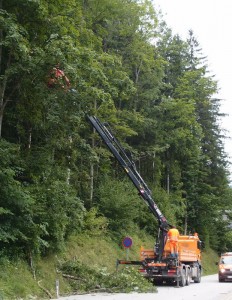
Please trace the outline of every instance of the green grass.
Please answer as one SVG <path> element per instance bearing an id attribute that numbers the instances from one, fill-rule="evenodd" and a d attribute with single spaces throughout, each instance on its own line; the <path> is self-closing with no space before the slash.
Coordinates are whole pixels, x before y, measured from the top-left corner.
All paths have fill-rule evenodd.
<path id="1" fill-rule="evenodd" d="M 218 267 L 216 264 L 217 261 L 218 263 L 219 258 L 216 252 L 211 249 L 207 248 L 202 252 L 202 259 L 203 275 L 209 275 L 214 274 L 218 272 Z"/>
<path id="2" fill-rule="evenodd" d="M 132 247 L 128 251 L 122 248 L 122 237 L 117 243 L 108 237 L 80 235 L 70 238 L 64 251 L 41 260 L 34 260 L 35 278 L 33 278 L 33 273 L 28 264 L 22 261 L 14 262 L 10 262 L 6 259 L 0 260 L 0 300 L 30 300 L 36 300 L 49 299 L 49 295 L 56 299 L 56 280 L 59 280 L 60 291 L 60 295 L 66 295 L 73 292 L 68 280 L 63 277 L 60 270 L 62 265 L 68 261 L 73 262 L 77 261 L 89 267 L 97 269 L 107 269 L 107 272 L 113 273 L 116 272 L 116 263 L 117 259 L 126 259 L 127 257 L 132 260 L 138 260 L 140 247 L 153 248 L 154 238 L 145 236 L 144 233 L 137 232 L 129 235 L 133 241 Z M 215 263 L 219 260 L 216 253 L 210 249 L 205 249 L 202 256 L 203 275 L 208 275 L 217 273 L 217 267 Z M 124 267 L 120 265 L 119 269 Z"/>
<path id="3" fill-rule="evenodd" d="M 126 259 L 127 255 L 131 259 L 139 259 L 139 251 L 141 246 L 149 247 L 153 247 L 154 240 L 150 237 L 146 237 L 142 235 L 142 238 L 139 238 L 137 234 L 133 235 L 133 234 L 129 236 L 132 238 L 133 242 L 131 249 L 127 250 L 122 247 L 122 239 L 117 243 L 108 237 L 103 238 L 97 237 L 90 237 L 83 235 L 76 237 L 72 237 L 68 243 L 66 251 L 63 254 L 62 258 L 66 260 L 69 259 L 77 259 L 88 265 L 93 265 L 97 267 L 107 267 L 110 271 L 114 271 L 116 267 L 116 263 L 117 259 Z"/>
<path id="4" fill-rule="evenodd" d="M 17 299 L 17 295 L 19 295 L 25 299 L 31 295 L 36 294 L 39 296 L 41 296 L 40 290 L 30 271 L 28 267 L 24 262 L 20 261 L 12 263 L 5 259 L 3 262 L 1 260 L 0 273 L 0 299 Z"/>

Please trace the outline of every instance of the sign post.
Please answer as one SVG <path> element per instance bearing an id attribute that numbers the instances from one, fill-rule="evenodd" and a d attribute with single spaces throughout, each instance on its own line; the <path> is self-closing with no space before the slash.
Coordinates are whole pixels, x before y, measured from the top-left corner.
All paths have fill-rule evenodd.
<path id="1" fill-rule="evenodd" d="M 57 279 L 56 282 L 56 296 L 58 300 L 59 297 L 59 279 Z"/>
<path id="2" fill-rule="evenodd" d="M 128 260 L 129 254 L 129 249 L 132 245 L 133 243 L 131 238 L 129 237 L 125 237 L 122 242 L 123 247 L 126 249 L 126 260 Z"/>

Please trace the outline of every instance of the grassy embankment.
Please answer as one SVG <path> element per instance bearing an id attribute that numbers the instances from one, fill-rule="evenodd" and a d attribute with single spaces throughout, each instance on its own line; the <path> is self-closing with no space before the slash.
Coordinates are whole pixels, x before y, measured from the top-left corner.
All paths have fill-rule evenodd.
<path id="1" fill-rule="evenodd" d="M 59 291 L 60 295 L 70 294 L 75 287 L 70 282 L 76 282 L 80 279 L 68 279 L 62 276 L 61 267 L 66 261 L 73 263 L 80 262 L 88 268 L 94 268 L 102 272 L 115 273 L 116 267 L 116 262 L 117 258 L 124 259 L 128 258 L 132 260 L 139 258 L 139 249 L 141 245 L 149 248 L 153 246 L 154 239 L 143 235 L 139 237 L 132 234 L 133 244 L 131 249 L 127 251 L 121 247 L 121 240 L 118 245 L 109 238 L 91 237 L 83 235 L 70 239 L 69 243 L 62 253 L 48 257 L 42 260 L 34 261 L 34 271 L 24 262 L 20 261 L 12 263 L 5 259 L 0 260 L 1 267 L 0 270 L 0 300 L 27 299 L 43 299 L 56 298 L 56 283 L 59 282 Z M 209 249 L 205 249 L 203 253 L 203 258 L 202 262 L 203 268 L 203 275 L 213 274 L 217 272 L 217 268 L 215 263 L 218 259 L 217 253 Z M 123 266 L 118 267 L 123 269 Z M 97 278 L 95 282 L 97 283 Z"/>

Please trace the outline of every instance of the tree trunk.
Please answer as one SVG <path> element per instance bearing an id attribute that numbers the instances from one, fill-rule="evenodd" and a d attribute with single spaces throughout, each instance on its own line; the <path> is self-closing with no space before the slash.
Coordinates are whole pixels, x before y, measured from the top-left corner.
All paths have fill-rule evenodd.
<path id="1" fill-rule="evenodd" d="M 2 110 L 0 110 L 0 137 L 1 139 L 2 126 L 3 114 Z"/>
<path id="2" fill-rule="evenodd" d="M 94 165 L 95 164 L 91 163 L 90 168 L 90 208 L 92 205 L 93 200 L 94 186 Z M 94 100 L 94 110 L 96 113 L 97 109 L 97 102 L 98 101 Z M 96 147 L 95 146 L 95 140 L 93 136 L 92 138 L 92 148 Z M 93 128 L 93 132 L 95 133 L 96 132 L 95 128 Z"/>
<path id="3" fill-rule="evenodd" d="M 170 176 L 169 167 L 167 167 L 167 184 L 166 182 L 167 186 L 166 189 L 167 191 L 168 196 L 170 192 Z"/>
<path id="4" fill-rule="evenodd" d="M 6 75 L 3 75 L 3 79 L 1 83 L 0 81 L 0 138 L 1 136 L 2 130 L 2 126 L 4 110 L 7 104 L 10 100 L 10 96 L 12 95 L 15 90 L 17 86 L 16 84 L 15 86 L 8 97 L 5 99 L 4 100 L 5 94 L 6 86 L 8 78 Z M 11 54 L 9 54 L 8 61 L 7 60 L 7 65 L 6 69 L 10 66 L 11 62 Z M 1 60 L 1 52 L 2 50 L 0 46 L 0 68 L 1 72 L 0 75 L 2 75 Z M 2 40 L 2 32 L 0 29 L 0 43 Z"/>
<path id="5" fill-rule="evenodd" d="M 90 207 L 93 201 L 93 197 L 94 185 L 94 167 L 93 162 L 90 167 Z"/>
<path id="6" fill-rule="evenodd" d="M 185 217 L 184 231 L 184 235 L 187 235 L 187 221 L 188 223 L 187 215 L 187 211 Z"/>
<path id="7" fill-rule="evenodd" d="M 2 100 L 3 102 L 2 93 L 2 85 L 0 82 L 0 98 L 1 96 L 0 103 L 0 139 L 1 137 L 2 127 L 3 113 L 2 104 L 3 106 Z M 0 43 L 1 41 L 0 48 L 0 76 L 2 73 L 2 48 L 3 34 L 1 29 L 0 32 Z M 0 9 L 2 9 L 2 0 L 0 0 Z"/>
<path id="8" fill-rule="evenodd" d="M 140 71 L 142 63 L 142 61 L 140 61 L 139 66 L 138 65 L 135 69 L 135 83 L 136 87 L 137 87 L 139 79 Z M 135 112 L 137 110 L 138 96 L 138 92 L 136 92 L 136 94 L 134 104 L 134 108 Z"/>

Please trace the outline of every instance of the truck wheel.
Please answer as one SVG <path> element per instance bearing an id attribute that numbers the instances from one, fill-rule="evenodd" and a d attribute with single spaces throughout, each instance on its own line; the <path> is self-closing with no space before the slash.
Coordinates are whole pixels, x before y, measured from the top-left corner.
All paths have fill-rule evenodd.
<path id="1" fill-rule="evenodd" d="M 190 275 L 190 271 L 188 268 L 186 271 L 186 286 L 189 286 L 190 284 L 190 279 L 191 281 Z"/>
<path id="2" fill-rule="evenodd" d="M 178 280 L 179 280 L 179 285 L 182 287 L 184 287 L 186 283 L 186 274 L 185 270 L 181 269 L 180 274 L 180 276 Z"/>
<path id="3" fill-rule="evenodd" d="M 163 280 L 161 279 L 153 279 L 153 283 L 155 286 L 159 286 L 163 285 Z"/>
<path id="4" fill-rule="evenodd" d="M 194 282 L 196 283 L 200 283 L 201 281 L 201 271 L 199 267 L 198 266 L 197 273 L 197 277 L 194 278 Z"/>

